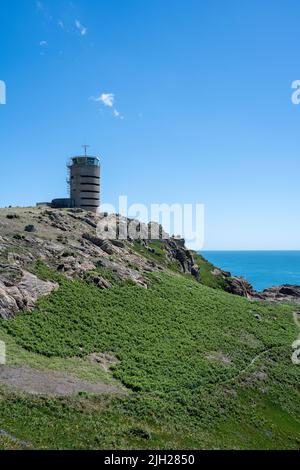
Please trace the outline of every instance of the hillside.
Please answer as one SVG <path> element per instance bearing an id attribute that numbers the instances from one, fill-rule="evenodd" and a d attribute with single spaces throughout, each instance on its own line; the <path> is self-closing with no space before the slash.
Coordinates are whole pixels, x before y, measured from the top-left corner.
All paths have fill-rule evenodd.
<path id="1" fill-rule="evenodd" d="M 182 240 L 104 241 L 96 237 L 96 217 L 80 210 L 22 209 L 0 209 L 0 339 L 6 343 L 7 364 L 0 366 L 0 449 L 36 448 L 65 449 L 230 449 L 297 449 L 300 445 L 300 367 L 291 362 L 292 344 L 299 334 L 295 303 L 271 303 L 254 299 L 256 295 L 246 283 L 214 267 L 202 257 L 187 250 Z M 107 223 L 113 223 L 113 216 L 108 216 Z"/>

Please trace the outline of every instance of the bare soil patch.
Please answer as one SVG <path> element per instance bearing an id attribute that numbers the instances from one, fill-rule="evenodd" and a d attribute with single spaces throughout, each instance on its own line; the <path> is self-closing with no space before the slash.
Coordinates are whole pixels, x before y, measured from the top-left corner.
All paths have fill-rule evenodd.
<path id="1" fill-rule="evenodd" d="M 0 383 L 11 386 L 27 393 L 35 395 L 60 396 L 74 395 L 80 392 L 85 392 L 97 394 L 117 394 L 124 393 L 124 390 L 115 386 L 102 383 L 92 383 L 81 380 L 69 374 L 53 371 L 42 371 L 24 367 L 0 366 Z"/>
<path id="2" fill-rule="evenodd" d="M 220 362 L 226 365 L 228 365 L 232 364 L 232 359 L 220 351 L 218 352 L 212 352 L 206 355 L 206 359 L 210 360 L 211 361 L 215 361 Z"/>

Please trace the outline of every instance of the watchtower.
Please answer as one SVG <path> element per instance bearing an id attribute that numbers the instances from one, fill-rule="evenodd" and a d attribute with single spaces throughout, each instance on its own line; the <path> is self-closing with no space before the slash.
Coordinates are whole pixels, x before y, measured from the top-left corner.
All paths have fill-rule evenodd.
<path id="1" fill-rule="evenodd" d="M 88 146 L 84 146 L 85 151 L 85 155 L 72 157 L 68 166 L 69 170 L 70 201 L 72 207 L 77 207 L 88 211 L 97 212 L 100 205 L 100 160 L 98 157 L 87 155 L 87 150 Z"/>

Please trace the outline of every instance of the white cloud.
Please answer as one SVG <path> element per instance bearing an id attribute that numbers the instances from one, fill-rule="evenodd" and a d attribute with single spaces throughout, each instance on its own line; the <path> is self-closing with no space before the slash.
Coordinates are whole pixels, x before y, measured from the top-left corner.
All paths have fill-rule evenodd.
<path id="1" fill-rule="evenodd" d="M 82 36 L 85 36 L 87 32 L 87 28 L 83 26 L 79 20 L 77 18 L 75 21 L 75 25 L 76 27 L 79 31 Z"/>
<path id="2" fill-rule="evenodd" d="M 122 120 L 125 118 L 121 115 L 121 113 L 116 109 L 114 109 L 113 112 L 114 117 L 118 118 Z"/>
<path id="3" fill-rule="evenodd" d="M 91 98 L 94 101 L 99 102 L 105 106 L 111 108 L 112 108 L 113 116 L 122 120 L 124 119 L 124 118 L 118 110 L 114 107 L 115 101 L 115 95 L 112 93 L 102 93 L 100 96 Z"/>
<path id="4" fill-rule="evenodd" d="M 64 24 L 62 20 L 59 20 L 58 22 L 58 26 L 62 29 L 64 29 Z"/>
<path id="5" fill-rule="evenodd" d="M 48 42 L 44 40 L 42 41 L 40 41 L 39 45 L 43 47 L 44 46 L 48 46 Z"/>
<path id="6" fill-rule="evenodd" d="M 95 101 L 100 102 L 106 106 L 111 108 L 114 106 L 114 102 L 115 98 L 113 93 L 103 93 L 97 98 L 95 98 Z"/>

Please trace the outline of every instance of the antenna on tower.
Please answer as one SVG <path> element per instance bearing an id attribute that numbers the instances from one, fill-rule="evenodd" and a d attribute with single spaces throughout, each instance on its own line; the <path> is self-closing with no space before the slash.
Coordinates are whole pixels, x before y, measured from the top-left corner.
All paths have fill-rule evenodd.
<path id="1" fill-rule="evenodd" d="M 86 144 L 82 146 L 84 148 L 85 152 L 85 158 L 87 155 L 87 149 L 91 146 Z"/>

